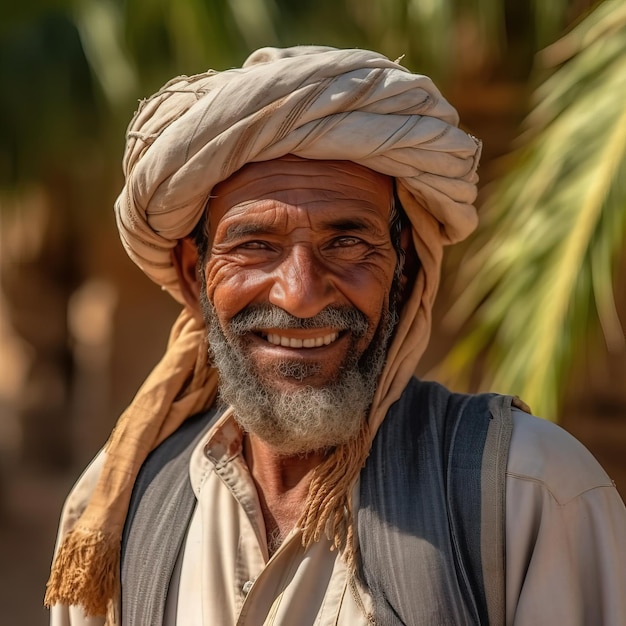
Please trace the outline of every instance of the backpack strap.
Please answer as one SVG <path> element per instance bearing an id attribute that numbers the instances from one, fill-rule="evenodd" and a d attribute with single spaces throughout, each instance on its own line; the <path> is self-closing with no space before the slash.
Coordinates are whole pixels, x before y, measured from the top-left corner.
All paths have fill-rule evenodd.
<path id="1" fill-rule="evenodd" d="M 168 588 L 178 555 L 184 540 L 196 501 L 189 478 L 189 464 L 192 453 L 200 439 L 217 419 L 221 412 L 214 408 L 209 411 L 188 418 L 179 429 L 164 441 L 150 454 L 140 470 L 132 494 L 121 545 L 121 613 L 123 626 L 143 626 L 147 624 L 154 626 L 162 624 Z"/>
<path id="2" fill-rule="evenodd" d="M 436 383 L 425 383 L 413 378 L 399 400 L 392 406 L 373 443 L 371 454 L 361 475 L 360 506 L 357 515 L 357 528 L 361 556 L 360 573 L 373 598 L 376 622 L 384 625 L 409 624 L 504 624 L 504 493 L 506 464 L 512 426 L 509 398 L 488 394 L 472 396 L 452 393 Z"/>
<path id="3" fill-rule="evenodd" d="M 467 600 L 474 605 L 474 613 L 479 616 L 478 624 L 503 625 L 505 621 L 505 494 L 506 470 L 512 431 L 511 397 L 492 394 L 475 395 L 451 394 L 449 408 L 458 418 L 452 437 L 448 444 L 447 496 L 450 528 L 455 550 L 455 563 L 461 577 Z"/>

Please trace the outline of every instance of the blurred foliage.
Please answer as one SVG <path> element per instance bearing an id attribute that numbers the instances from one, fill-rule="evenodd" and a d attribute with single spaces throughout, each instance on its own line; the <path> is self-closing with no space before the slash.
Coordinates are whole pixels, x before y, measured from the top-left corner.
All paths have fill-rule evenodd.
<path id="1" fill-rule="evenodd" d="M 623 253 L 626 228 L 626 6 L 622 0 L 607 0 L 558 42 L 543 51 L 540 59 L 546 66 L 559 65 L 537 90 L 535 107 L 526 122 L 519 149 L 510 157 L 512 168 L 495 183 L 484 206 L 482 236 L 477 238 L 468 258 L 461 264 L 459 297 L 447 320 L 455 329 L 469 322 L 471 328 L 452 350 L 442 368 L 457 384 L 467 380 L 471 364 L 482 354 L 487 361 L 480 387 L 519 394 L 538 414 L 556 419 L 563 384 L 575 354 L 581 354 L 599 320 L 608 349 L 616 352 L 625 348 L 624 332 L 614 304 L 612 279 L 619 254 Z"/>
<path id="2" fill-rule="evenodd" d="M 463 98 L 463 85 L 485 85 L 492 81 L 528 81 L 536 52 L 557 39 L 592 4 L 590 0 L 213 0 L 28 0 L 2 3 L 0 19 L 0 188 L 9 189 L 28 180 L 47 186 L 60 179 L 81 188 L 79 199 L 96 178 L 109 181 L 118 177 L 124 130 L 138 99 L 152 93 L 172 75 L 238 66 L 252 49 L 265 45 L 321 44 L 375 49 L 433 77 L 443 89 L 454 84 L 457 97 Z M 623 335 L 612 301 L 612 267 L 624 240 L 625 51 L 624 0 L 605 0 L 565 37 L 541 54 L 537 77 L 547 79 L 537 92 L 537 103 L 504 178 L 487 193 L 486 224 L 459 280 L 468 285 L 448 320 L 469 330 L 444 364 L 448 376 L 461 384 L 483 354 L 487 373 L 480 385 L 522 395 L 540 414 L 556 416 L 559 394 L 572 355 L 591 329 L 597 312 L 610 348 L 621 346 Z M 115 183 L 107 194 L 91 193 L 92 209 L 109 210 Z"/>
<path id="3" fill-rule="evenodd" d="M 20 178 L 41 176 L 47 165 L 68 159 L 75 146 L 98 125 L 100 112 L 96 106 L 91 71 L 82 52 L 81 41 L 75 24 L 61 13 L 51 13 L 26 23 L 18 23 L 3 32 L 0 50 L 0 82 L 3 86 L 0 102 L 0 170 L 3 183 L 12 182 Z"/>
<path id="4" fill-rule="evenodd" d="M 489 72 L 509 58 L 517 71 L 526 74 L 538 45 L 559 33 L 572 10 L 568 0 L 523 4 L 505 0 L 176 0 L 31 0 L 3 3 L 0 12 L 0 83 L 7 86 L 0 100 L 0 185 L 7 186 L 25 179 L 39 179 L 49 166 L 73 168 L 84 158 L 87 142 L 98 142 L 99 158 L 118 160 L 121 149 L 119 142 L 110 142 L 110 136 L 118 138 L 138 99 L 152 92 L 174 75 L 237 66 L 252 49 L 265 45 L 291 45 L 306 43 L 376 48 L 393 59 L 404 55 L 404 64 L 430 74 L 439 82 L 451 81 L 465 70 Z"/>
<path id="5" fill-rule="evenodd" d="M 289 45 L 315 43 L 348 47 L 371 47 L 395 58 L 404 55 L 404 64 L 432 75 L 438 81 L 452 80 L 464 71 L 490 71 L 505 59 L 512 59 L 525 74 L 537 47 L 560 31 L 572 12 L 570 0 L 552 0 L 548 5 L 540 0 L 524 6 L 509 0 L 206 0 L 27 0 L 23 2 L 4 2 L 0 11 L 0 84 L 7 86 L 0 99 L 0 184 L 6 186 L 24 179 L 38 179 L 49 165 L 75 167 L 85 150 L 85 142 L 96 141 L 104 159 L 119 159 L 120 143 L 110 143 L 110 136 L 121 137 L 123 127 L 138 99 L 152 92 L 174 75 L 237 66 L 252 49 L 265 45 Z"/>

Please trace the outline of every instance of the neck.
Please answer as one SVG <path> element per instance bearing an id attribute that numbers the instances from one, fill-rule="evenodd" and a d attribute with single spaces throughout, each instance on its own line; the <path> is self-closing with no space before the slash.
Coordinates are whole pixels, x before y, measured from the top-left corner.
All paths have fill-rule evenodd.
<path id="1" fill-rule="evenodd" d="M 308 484 L 311 472 L 321 463 L 326 456 L 327 452 L 311 452 L 294 455 L 285 455 L 268 444 L 253 435 L 247 434 L 244 441 L 244 457 L 255 481 L 261 484 L 265 490 L 278 494 L 285 494 L 302 486 L 303 482 Z"/>
<path id="2" fill-rule="evenodd" d="M 289 532 L 296 524 L 302 512 L 307 495 L 313 470 L 322 462 L 327 453 L 322 452 L 312 452 L 303 454 L 286 456 L 253 435 L 247 434 L 244 440 L 244 456 L 257 490 L 265 523 L 268 542 L 268 549 L 270 556 Z"/>

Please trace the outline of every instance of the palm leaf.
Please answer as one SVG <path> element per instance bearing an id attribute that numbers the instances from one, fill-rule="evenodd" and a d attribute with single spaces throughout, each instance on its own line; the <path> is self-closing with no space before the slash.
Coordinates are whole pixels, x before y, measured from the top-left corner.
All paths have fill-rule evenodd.
<path id="1" fill-rule="evenodd" d="M 74 19 L 79 32 L 84 52 L 94 75 L 99 83 L 107 101 L 113 107 L 127 105 L 130 99 L 137 91 L 139 81 L 136 70 L 129 58 L 123 42 L 122 21 L 121 9 L 111 0 L 83 0 L 74 9 Z"/>
<path id="2" fill-rule="evenodd" d="M 566 37 L 546 51 L 545 58 L 568 57 L 537 92 L 537 103 L 527 122 L 523 145 L 515 155 L 515 166 L 493 187 L 485 205 L 486 223 L 461 271 L 459 283 L 466 286 L 446 319 L 453 328 L 469 328 L 438 371 L 449 383 L 468 381 L 467 372 L 481 355 L 487 364 L 479 386 L 522 396 L 537 413 L 556 419 L 563 385 L 574 354 L 578 353 L 599 322 L 610 351 L 624 347 L 624 334 L 614 306 L 612 274 L 618 254 L 623 250 L 626 226 L 626 8 L 620 0 L 606 0 Z"/>

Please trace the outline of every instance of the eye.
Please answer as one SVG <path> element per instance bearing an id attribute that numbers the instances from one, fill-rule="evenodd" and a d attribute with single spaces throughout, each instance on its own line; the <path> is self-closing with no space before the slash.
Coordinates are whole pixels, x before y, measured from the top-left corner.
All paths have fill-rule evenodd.
<path id="1" fill-rule="evenodd" d="M 277 249 L 275 245 L 265 240 L 244 240 L 237 243 L 230 248 L 230 252 L 233 254 L 239 255 L 241 258 L 251 262 L 261 261 L 274 257 L 277 253 Z"/>
<path id="2" fill-rule="evenodd" d="M 340 248 L 350 247 L 365 243 L 360 238 L 352 236 L 342 236 L 334 239 L 331 243 L 331 247 L 335 247 Z"/>
<path id="3" fill-rule="evenodd" d="M 352 261 L 357 261 L 363 259 L 368 253 L 371 247 L 365 240 L 355 236 L 344 235 L 336 237 L 329 241 L 325 248 L 325 254 L 328 258 L 332 258 L 337 260 Z"/>
<path id="4" fill-rule="evenodd" d="M 251 241 L 243 242 L 237 245 L 238 248 L 248 250 L 267 250 L 272 248 L 267 242 L 255 240 Z"/>

